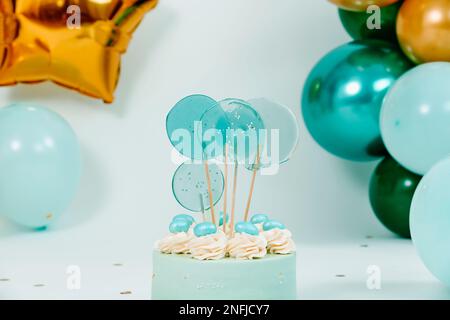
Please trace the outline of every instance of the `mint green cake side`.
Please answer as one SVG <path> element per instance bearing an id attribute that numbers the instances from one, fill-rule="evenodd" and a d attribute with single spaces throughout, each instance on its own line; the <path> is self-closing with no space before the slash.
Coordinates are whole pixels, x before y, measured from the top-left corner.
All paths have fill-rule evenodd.
<path id="1" fill-rule="evenodd" d="M 296 299 L 296 254 L 282 255 L 269 255 L 259 260 L 239 260 L 227 258 L 215 261 L 198 261 L 187 255 L 176 255 L 164 254 L 154 251 L 153 259 L 152 299 L 161 300 L 227 300 L 231 299 L 240 300 L 289 300 Z"/>

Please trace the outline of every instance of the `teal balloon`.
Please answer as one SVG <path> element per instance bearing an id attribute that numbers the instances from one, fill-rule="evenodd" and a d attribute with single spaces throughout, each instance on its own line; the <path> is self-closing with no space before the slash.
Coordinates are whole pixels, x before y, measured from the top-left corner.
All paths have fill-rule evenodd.
<path id="1" fill-rule="evenodd" d="M 66 210 L 75 194 L 79 183 L 81 171 L 81 159 L 79 143 L 75 133 L 70 126 L 62 117 L 51 111 L 41 107 L 22 104 L 9 106 L 0 110 L 0 214 L 5 216 L 19 224 L 33 228 L 39 228 L 46 227 Z"/>
<path id="2" fill-rule="evenodd" d="M 391 5 L 379 8 L 379 13 L 371 11 L 350 11 L 342 9 L 339 9 L 339 16 L 342 24 L 349 35 L 355 40 L 372 39 L 376 39 L 390 41 L 396 44 L 398 43 L 396 29 L 397 15 L 403 2 L 398 2 Z M 374 26 L 379 22 L 379 28 Z"/>
<path id="3" fill-rule="evenodd" d="M 450 159 L 447 158 L 434 166 L 424 177 L 419 184 L 414 195 L 411 207 L 410 220 L 411 236 L 416 249 L 427 268 L 440 280 L 448 286 L 450 286 L 450 250 L 450 199 L 449 195 L 450 185 Z"/>
<path id="4" fill-rule="evenodd" d="M 379 120 L 380 111 L 385 95 L 399 77 L 413 66 L 397 47 L 386 42 L 370 40 L 352 42 L 337 48 L 321 59 L 311 72 L 304 87 L 302 99 L 302 112 L 305 123 L 313 138 L 327 151 L 341 158 L 357 161 L 368 161 L 375 160 L 387 153 L 380 135 Z"/>
<path id="5" fill-rule="evenodd" d="M 450 155 L 450 145 L 449 141 L 450 133 L 450 63 L 444 62 L 435 62 L 421 65 L 411 70 L 398 80 L 387 95 L 381 113 L 381 130 L 383 139 L 390 154 L 403 166 L 416 174 L 423 175 L 427 173 L 434 164 Z"/>

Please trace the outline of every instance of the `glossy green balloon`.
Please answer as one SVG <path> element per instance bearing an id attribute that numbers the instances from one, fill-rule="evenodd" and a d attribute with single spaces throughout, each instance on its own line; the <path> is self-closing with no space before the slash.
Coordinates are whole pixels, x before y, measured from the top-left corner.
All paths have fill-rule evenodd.
<path id="1" fill-rule="evenodd" d="M 411 236 L 409 224 L 410 208 L 414 193 L 422 177 L 405 169 L 389 156 L 380 163 L 373 174 L 370 182 L 369 193 L 370 203 L 375 214 L 382 224 L 391 231 L 405 238 L 410 238 Z"/>
<path id="2" fill-rule="evenodd" d="M 375 39 L 386 40 L 392 42 L 397 43 L 396 28 L 396 22 L 398 13 L 401 6 L 401 2 L 385 7 L 381 8 L 379 14 L 372 12 L 369 13 L 365 12 L 358 12 L 339 9 L 339 17 L 347 33 L 355 40 L 370 39 Z M 373 27 L 373 23 L 379 21 L 380 28 Z"/>
<path id="3" fill-rule="evenodd" d="M 339 47 L 331 52 L 321 59 L 311 72 L 305 84 L 302 97 L 302 112 L 305 123 L 313 138 L 327 151 L 341 158 L 356 161 L 372 161 L 387 154 L 381 138 L 379 117 L 383 99 L 388 91 L 401 75 L 413 66 L 410 62 L 396 46 L 385 41 L 373 40 L 362 40 L 352 42 Z"/>
<path id="4" fill-rule="evenodd" d="M 4 215 L 17 223 L 28 227 L 39 228 L 47 226 L 65 211 L 75 194 L 79 183 L 81 171 L 81 157 L 78 139 L 69 124 L 57 114 L 44 108 L 22 104 L 7 107 L 0 109 L 0 215 Z"/>

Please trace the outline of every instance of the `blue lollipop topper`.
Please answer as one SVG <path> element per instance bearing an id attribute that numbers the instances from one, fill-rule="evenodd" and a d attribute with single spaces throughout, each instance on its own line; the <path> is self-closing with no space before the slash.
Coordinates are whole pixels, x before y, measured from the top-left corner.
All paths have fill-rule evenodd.
<path id="1" fill-rule="evenodd" d="M 263 230 L 265 231 L 269 231 L 274 229 L 278 229 L 282 230 L 286 229 L 285 225 L 280 222 L 279 222 L 275 220 L 267 220 L 263 225 Z"/>
<path id="2" fill-rule="evenodd" d="M 224 213 L 222 212 L 220 212 L 219 221 L 219 226 L 222 226 L 223 224 Z M 229 221 L 229 214 L 226 214 L 226 223 L 230 222 Z"/>
<path id="3" fill-rule="evenodd" d="M 247 163 L 256 160 L 257 150 L 261 150 L 260 131 L 265 128 L 264 123 L 258 112 L 254 110 L 250 104 L 240 99 L 225 99 L 216 104 L 206 111 L 201 118 L 202 129 L 201 134 L 197 135 L 201 137 L 205 157 L 209 159 L 223 155 L 225 144 L 228 144 L 230 152 L 230 158 L 236 161 Z"/>
<path id="4" fill-rule="evenodd" d="M 269 218 L 267 214 L 256 214 L 252 216 L 250 220 L 252 224 L 258 224 L 263 223 L 269 220 Z"/>
<path id="5" fill-rule="evenodd" d="M 259 234 L 259 230 L 258 229 L 253 223 L 249 222 L 240 222 L 235 225 L 235 231 L 238 233 L 245 233 L 251 235 L 256 236 Z"/>
<path id="6" fill-rule="evenodd" d="M 217 226 L 210 222 L 204 222 L 197 224 L 194 228 L 194 232 L 195 236 L 200 237 L 206 236 L 208 235 L 215 234 L 217 231 Z"/>
<path id="7" fill-rule="evenodd" d="M 217 104 L 216 100 L 204 95 L 192 95 L 186 97 L 177 103 L 170 111 L 166 119 L 166 130 L 171 144 L 183 155 L 190 159 L 203 160 L 203 152 L 201 144 L 199 142 L 202 138 L 197 136 L 198 132 L 197 127 L 201 128 L 201 124 L 200 121 L 203 114 Z"/>
<path id="8" fill-rule="evenodd" d="M 191 226 L 195 221 L 195 219 L 190 215 L 184 214 L 180 214 L 173 217 L 172 222 L 180 220 L 185 221 L 187 221 Z"/>
<path id="9" fill-rule="evenodd" d="M 208 189 L 204 165 L 186 162 L 178 168 L 173 177 L 172 188 L 174 196 L 181 206 L 193 212 L 201 212 L 210 209 L 210 205 Z M 220 201 L 224 190 L 224 178 L 221 170 L 216 164 L 210 164 L 208 169 L 210 177 L 213 205 Z"/>
<path id="10" fill-rule="evenodd" d="M 172 221 L 169 227 L 169 230 L 170 232 L 176 234 L 174 233 L 188 232 L 189 229 L 191 225 L 187 220 L 174 220 L 176 221 Z"/>
<path id="11" fill-rule="evenodd" d="M 298 144 L 299 138 L 299 128 L 297 120 L 294 113 L 287 107 L 264 98 L 259 98 L 247 101 L 259 114 L 264 120 L 265 130 L 261 132 L 260 140 L 265 143 L 260 143 L 263 147 L 260 152 L 260 157 L 257 169 L 285 163 L 290 159 Z M 255 166 L 251 164 L 247 169 L 253 170 Z"/>

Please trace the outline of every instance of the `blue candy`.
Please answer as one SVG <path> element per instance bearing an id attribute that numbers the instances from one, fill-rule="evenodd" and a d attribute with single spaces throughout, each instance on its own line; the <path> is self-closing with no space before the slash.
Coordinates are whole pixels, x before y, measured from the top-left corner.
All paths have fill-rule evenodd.
<path id="1" fill-rule="evenodd" d="M 267 220 L 263 225 L 263 229 L 264 231 L 268 231 L 274 229 L 279 229 L 281 230 L 286 229 L 285 225 L 280 222 L 273 220 Z"/>
<path id="2" fill-rule="evenodd" d="M 204 222 L 197 224 L 194 228 L 194 233 L 197 237 L 201 237 L 209 235 L 214 234 L 217 232 L 217 228 L 216 225 L 210 222 Z"/>
<path id="3" fill-rule="evenodd" d="M 182 220 L 186 221 L 191 225 L 195 222 L 194 218 L 192 216 L 185 214 L 178 214 L 180 215 L 176 215 L 172 220 L 172 222 L 180 220 Z"/>
<path id="4" fill-rule="evenodd" d="M 223 219 L 224 213 L 222 212 L 220 212 L 219 221 L 219 226 L 222 226 L 223 224 Z M 229 221 L 229 216 L 227 213 L 226 218 L 226 223 L 230 222 Z"/>
<path id="5" fill-rule="evenodd" d="M 191 225 L 188 220 L 180 220 L 182 219 L 173 221 L 172 222 L 169 227 L 169 231 L 172 233 L 188 232 L 189 229 Z"/>
<path id="6" fill-rule="evenodd" d="M 263 223 L 269 220 L 269 218 L 267 214 L 256 214 L 254 215 L 253 215 L 250 221 L 254 224 L 258 224 Z"/>
<path id="7" fill-rule="evenodd" d="M 240 222 L 235 225 L 235 231 L 238 233 L 245 233 L 251 235 L 256 236 L 259 234 L 259 230 L 258 229 L 253 223 L 249 222 Z"/>

